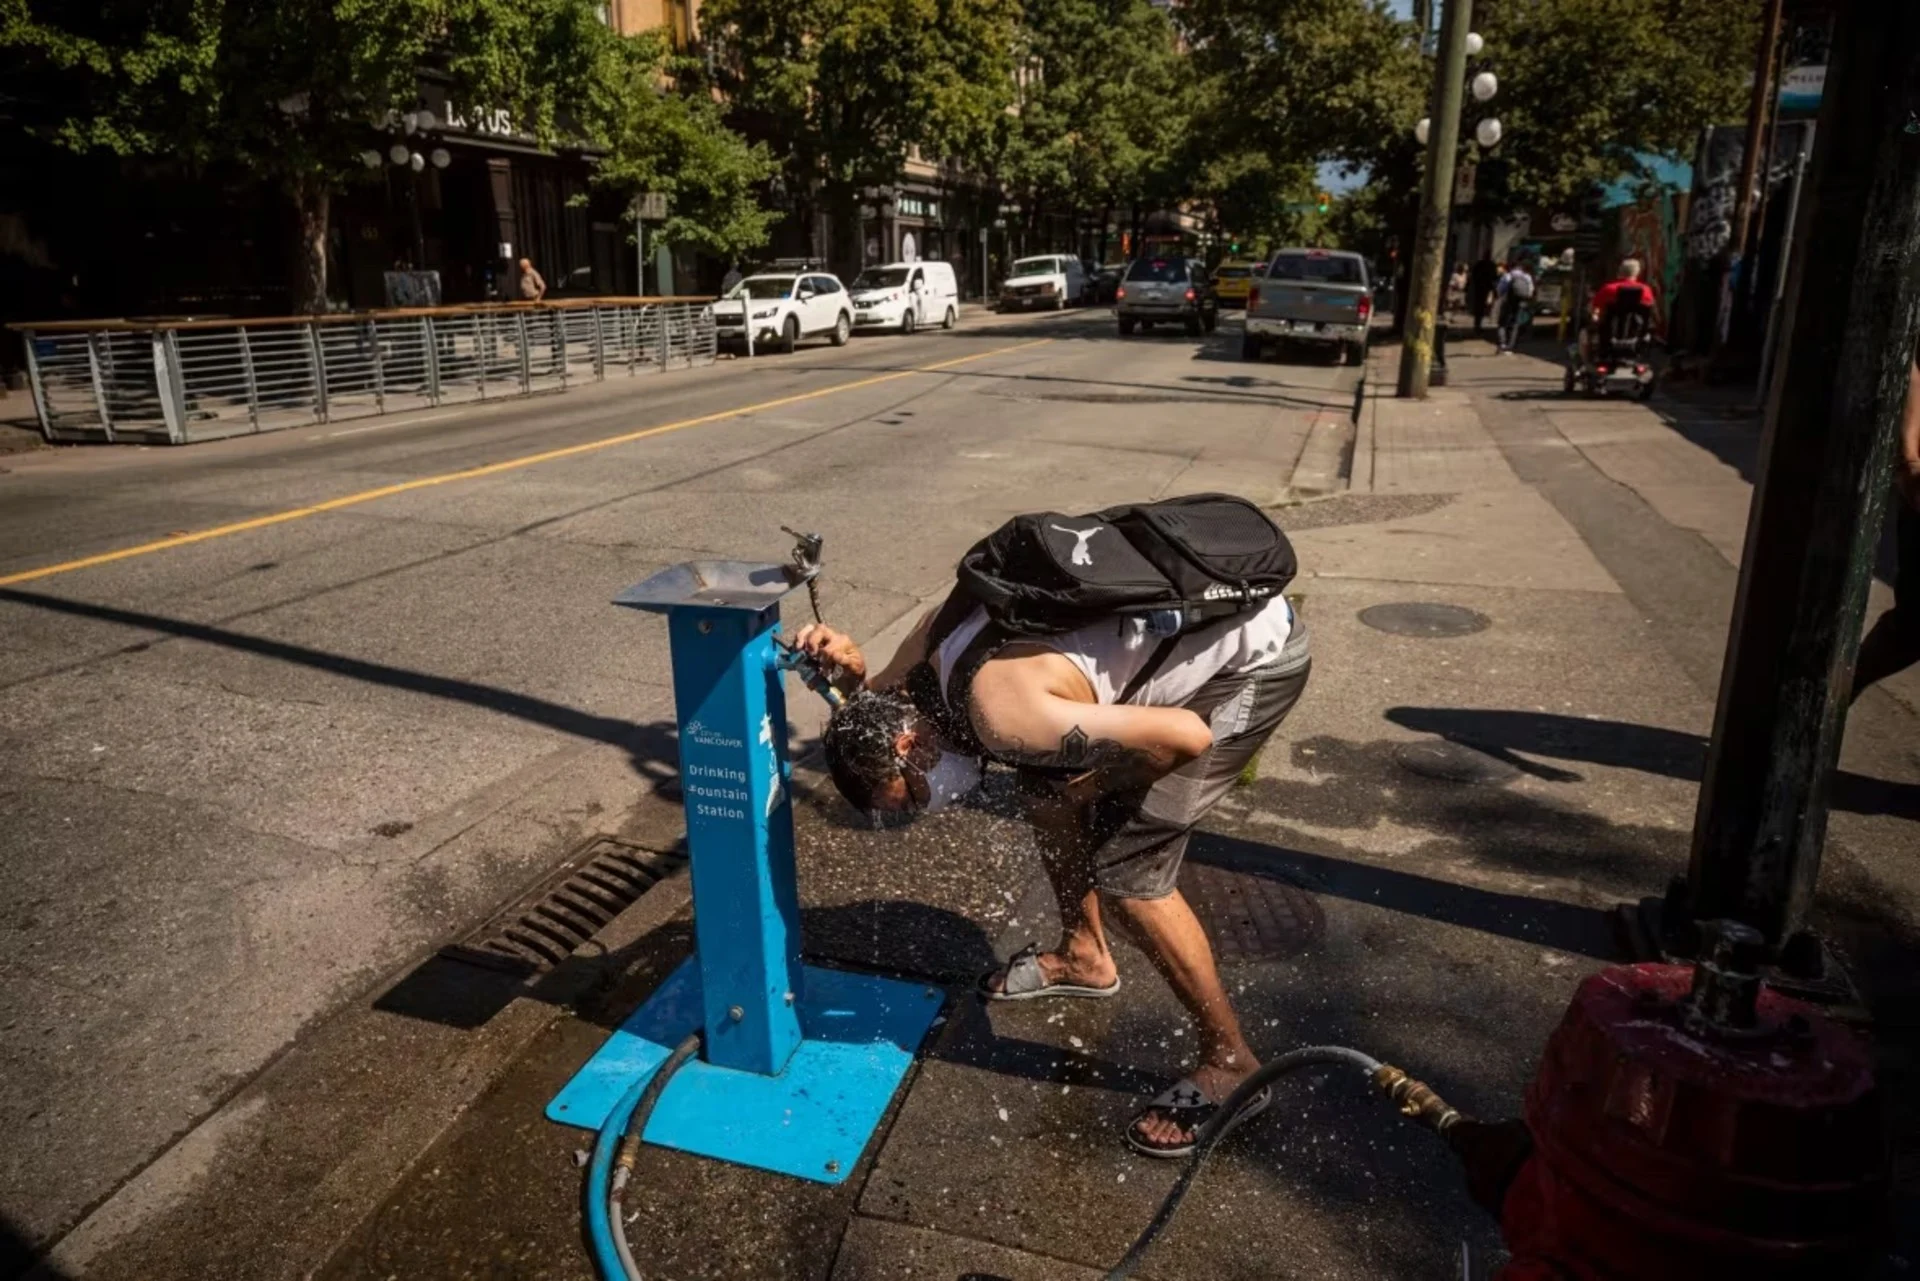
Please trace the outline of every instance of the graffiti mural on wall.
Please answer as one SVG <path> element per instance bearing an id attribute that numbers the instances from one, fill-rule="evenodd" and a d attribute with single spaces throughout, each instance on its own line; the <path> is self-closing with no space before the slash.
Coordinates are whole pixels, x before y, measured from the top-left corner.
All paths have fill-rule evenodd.
<path id="1" fill-rule="evenodd" d="M 1674 250 L 1679 221 L 1677 210 L 1687 198 L 1661 195 L 1618 209 L 1618 235 L 1619 257 L 1636 257 L 1643 265 L 1643 278 L 1655 289 L 1654 328 L 1666 333 L 1671 303 L 1680 285 L 1685 255 Z"/>
<path id="2" fill-rule="evenodd" d="M 1710 260 L 1727 248 L 1731 238 L 1745 137 L 1745 126 L 1717 126 L 1708 130 L 1696 176 L 1696 185 L 1685 234 L 1687 257 L 1701 261 Z M 1771 193 L 1794 176 L 1802 150 L 1809 141 L 1812 126 L 1806 122 L 1783 122 L 1776 131 L 1772 156 L 1765 177 L 1766 188 Z"/>

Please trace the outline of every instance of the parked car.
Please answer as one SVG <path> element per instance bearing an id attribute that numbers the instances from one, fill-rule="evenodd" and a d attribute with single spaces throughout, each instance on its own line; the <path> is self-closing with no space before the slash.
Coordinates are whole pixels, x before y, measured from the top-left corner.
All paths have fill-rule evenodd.
<path id="1" fill-rule="evenodd" d="M 1214 269 L 1213 282 L 1216 294 L 1222 306 L 1244 306 L 1254 277 L 1264 270 L 1265 264 L 1239 259 L 1225 259 Z"/>
<path id="2" fill-rule="evenodd" d="M 1265 275 L 1251 282 L 1241 354 L 1244 360 L 1259 360 L 1268 343 L 1287 340 L 1336 345 L 1356 364 L 1363 359 L 1373 304 L 1368 267 L 1361 255 L 1341 250 L 1293 248 L 1279 250 L 1268 264 Z"/>
<path id="3" fill-rule="evenodd" d="M 550 279 L 548 288 L 544 296 L 546 300 L 574 299 L 605 296 L 611 291 L 596 288 L 592 266 L 579 266 L 554 279 Z"/>
<path id="4" fill-rule="evenodd" d="M 1001 311 L 1022 310 L 1036 306 L 1059 310 L 1080 300 L 1085 287 L 1085 272 L 1080 260 L 1070 255 L 1044 255 L 1015 260 L 1000 290 L 999 303 Z"/>
<path id="5" fill-rule="evenodd" d="M 922 326 L 936 324 L 951 329 L 957 323 L 959 299 L 955 273 L 950 263 L 934 261 L 871 266 L 862 271 L 848 289 L 854 309 L 854 325 L 861 329 L 894 329 L 909 335 Z"/>
<path id="6" fill-rule="evenodd" d="M 1117 291 L 1125 276 L 1130 264 L 1123 262 L 1106 264 L 1098 268 L 1089 284 L 1089 293 L 1095 306 L 1115 303 Z"/>
<path id="7" fill-rule="evenodd" d="M 1116 313 L 1121 336 L 1131 335 L 1137 327 L 1148 332 L 1156 322 L 1179 322 L 1190 336 L 1212 331 L 1217 327 L 1219 301 L 1201 261 L 1179 257 L 1144 257 L 1134 260 L 1116 291 Z"/>
<path id="8" fill-rule="evenodd" d="M 836 347 L 847 343 L 853 328 L 853 305 L 844 287 L 835 275 L 821 270 L 794 274 L 780 273 L 758 274 L 745 278 L 713 306 L 717 343 L 724 347 L 745 347 L 749 324 L 752 328 L 754 351 L 771 347 L 790 353 L 804 337 L 827 336 Z"/>

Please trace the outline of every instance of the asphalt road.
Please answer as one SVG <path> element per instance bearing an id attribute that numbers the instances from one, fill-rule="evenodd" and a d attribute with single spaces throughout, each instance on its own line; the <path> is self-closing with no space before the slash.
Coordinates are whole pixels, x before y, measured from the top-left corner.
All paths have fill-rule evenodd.
<path id="1" fill-rule="evenodd" d="M 941 590 L 957 553 L 1007 515 L 1222 488 L 1272 502 L 1284 492 L 1315 417 L 1345 413 L 1358 371 L 1314 361 L 1241 365 L 1233 321 L 1212 338 L 1118 338 L 1105 312 L 966 324 L 954 332 L 877 339 L 475 409 L 450 410 L 175 449 L 73 449 L 13 457 L 0 477 L 0 1074 L 8 1160 L 0 1165 L 0 1237 L 43 1246 L 205 1119 L 313 1023 L 474 922 L 593 833 L 631 830 L 674 762 L 664 626 L 607 601 L 665 564 L 702 555 L 781 559 L 784 523 L 826 535 L 825 607 L 835 623 L 871 637 Z"/>

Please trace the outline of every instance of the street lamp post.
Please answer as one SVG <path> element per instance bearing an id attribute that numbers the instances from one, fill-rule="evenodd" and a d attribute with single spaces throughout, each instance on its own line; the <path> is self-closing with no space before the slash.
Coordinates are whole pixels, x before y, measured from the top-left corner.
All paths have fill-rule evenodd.
<path id="1" fill-rule="evenodd" d="M 1455 185 L 1454 166 L 1458 144 L 1467 56 L 1477 56 L 1485 47 L 1483 37 L 1467 29 L 1471 15 L 1471 0 L 1448 0 L 1442 19 L 1433 93 L 1433 113 L 1415 124 L 1415 138 L 1427 151 L 1408 292 L 1404 303 L 1403 341 L 1396 395 L 1403 398 L 1425 398 L 1437 366 L 1444 383 L 1445 360 L 1444 293 L 1445 262 Z M 1498 92 L 1498 80 L 1491 71 L 1481 70 L 1465 87 L 1480 104 L 1490 101 Z M 1484 150 L 1497 145 L 1503 133 L 1499 120 L 1489 117 L 1475 126 L 1475 139 Z"/>
<path id="2" fill-rule="evenodd" d="M 1442 18 L 1433 102 L 1426 141 L 1427 152 L 1417 232 L 1415 241 L 1396 395 L 1405 398 L 1426 398 L 1430 379 L 1435 331 L 1440 309 L 1445 246 L 1454 181 L 1454 163 L 1457 146 L 1472 0 L 1446 0 Z"/>

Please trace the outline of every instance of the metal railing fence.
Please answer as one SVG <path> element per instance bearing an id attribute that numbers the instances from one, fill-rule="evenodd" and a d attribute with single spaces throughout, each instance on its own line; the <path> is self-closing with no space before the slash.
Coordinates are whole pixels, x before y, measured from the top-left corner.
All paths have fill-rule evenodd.
<path id="1" fill-rule="evenodd" d="M 443 405 L 520 397 L 613 377 L 713 363 L 717 344 L 710 298 L 583 298 L 558 302 L 396 310 L 265 319 L 21 323 L 11 326 L 22 333 L 40 428 L 48 440 L 179 444 Z"/>

